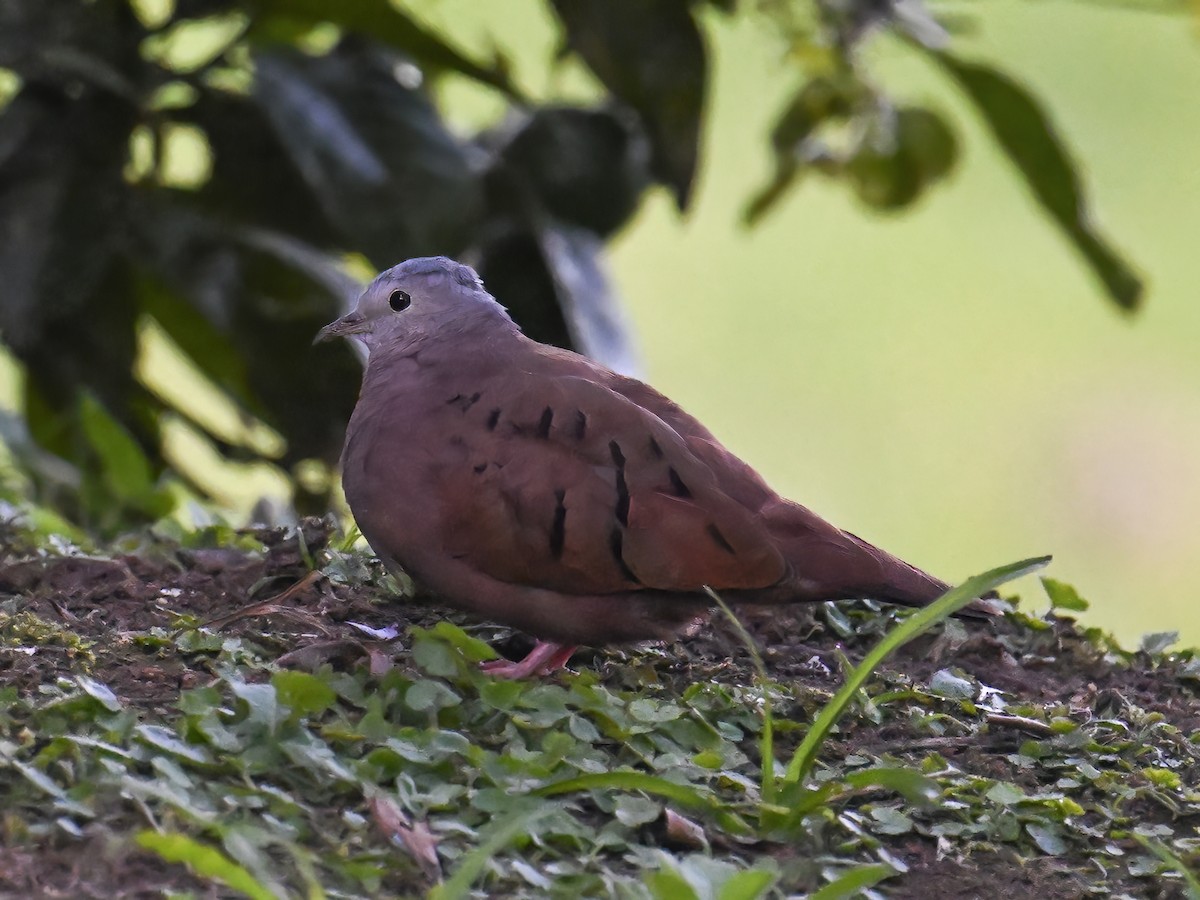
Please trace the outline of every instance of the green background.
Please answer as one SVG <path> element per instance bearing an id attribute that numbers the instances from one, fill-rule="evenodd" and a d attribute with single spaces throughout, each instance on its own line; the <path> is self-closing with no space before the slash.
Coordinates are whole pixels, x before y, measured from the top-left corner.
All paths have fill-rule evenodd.
<path id="1" fill-rule="evenodd" d="M 868 59 L 879 79 L 899 99 L 929 100 L 961 122 L 964 153 L 957 174 L 909 213 L 884 218 L 864 210 L 842 185 L 812 177 L 753 231 L 738 224 L 744 203 L 770 172 L 764 136 L 797 75 L 762 21 L 708 14 L 716 71 L 696 205 L 682 222 L 660 191 L 616 242 L 611 266 L 635 325 L 648 380 L 702 419 L 728 446 L 754 464 L 776 488 L 835 522 L 951 580 L 1002 562 L 1046 552 L 1056 555 L 1050 575 L 1075 584 L 1093 605 L 1087 619 L 1133 641 L 1145 632 L 1179 630 L 1187 644 L 1200 644 L 1200 524 L 1200 50 L 1195 19 L 1089 3 L 939 4 L 935 11 L 960 25 L 953 47 L 962 56 L 990 61 L 1024 79 L 1044 101 L 1081 164 L 1097 218 L 1150 282 L 1145 310 L 1130 318 L 1110 307 L 1070 247 L 1038 210 L 1011 168 L 954 91 L 926 62 L 891 39 L 873 41 Z M 522 81 L 537 90 L 577 91 L 578 70 L 549 75 L 545 62 L 557 37 L 536 3 L 433 2 L 421 10 L 471 47 L 508 49 Z M 479 117 L 464 89 L 446 100 Z M 1045 603 L 1036 583 L 1020 585 L 1028 600 Z"/>

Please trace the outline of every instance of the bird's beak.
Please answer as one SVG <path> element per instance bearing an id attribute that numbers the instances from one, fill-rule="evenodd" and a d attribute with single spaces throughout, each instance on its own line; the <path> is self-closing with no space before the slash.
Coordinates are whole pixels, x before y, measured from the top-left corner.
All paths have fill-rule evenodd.
<path id="1" fill-rule="evenodd" d="M 314 340 L 314 345 L 337 337 L 346 337 L 362 333 L 370 329 L 370 324 L 361 313 L 354 311 L 330 323 L 319 331 Z"/>

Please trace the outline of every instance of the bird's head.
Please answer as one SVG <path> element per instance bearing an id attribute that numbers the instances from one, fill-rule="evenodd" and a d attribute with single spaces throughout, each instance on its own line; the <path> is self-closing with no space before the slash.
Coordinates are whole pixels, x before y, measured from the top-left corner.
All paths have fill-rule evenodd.
<path id="1" fill-rule="evenodd" d="M 410 259 L 381 273 L 366 289 L 352 311 L 321 329 L 314 342 L 319 342 L 336 337 L 356 337 L 371 351 L 383 346 L 409 345 L 431 335 L 444 335 L 456 332 L 481 318 L 498 318 L 510 322 L 504 310 L 485 289 L 473 268 L 444 257 L 423 257 Z"/>

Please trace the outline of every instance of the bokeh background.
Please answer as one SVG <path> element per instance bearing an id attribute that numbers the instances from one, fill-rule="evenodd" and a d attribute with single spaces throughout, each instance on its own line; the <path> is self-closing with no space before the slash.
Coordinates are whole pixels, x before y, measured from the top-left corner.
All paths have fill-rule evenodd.
<path id="1" fill-rule="evenodd" d="M 647 378 L 701 419 L 780 490 L 842 526 L 952 580 L 1030 554 L 1054 553 L 1051 576 L 1073 583 L 1092 606 L 1087 618 L 1132 643 L 1146 632 L 1178 630 L 1187 645 L 1200 639 L 1200 278 L 1200 40 L 1184 19 L 1114 4 L 997 2 L 937 6 L 940 14 L 969 11 L 971 28 L 955 36 L 957 49 L 1017 73 L 1042 97 L 1083 169 L 1098 218 L 1150 283 L 1144 309 L 1126 316 L 1107 303 L 1068 243 L 1045 219 L 962 99 L 925 61 L 891 41 L 876 41 L 866 50 L 889 89 L 953 112 L 966 153 L 948 184 L 930 191 L 915 211 L 885 217 L 861 207 L 842 184 L 812 177 L 753 230 L 739 224 L 745 203 L 771 170 L 763 138 L 793 79 L 790 69 L 759 22 L 709 15 L 715 81 L 695 206 L 682 221 L 659 190 L 614 245 L 611 267 L 633 320 Z M 539 87 L 551 83 L 544 62 L 558 36 L 538 3 L 477 4 L 463 1 L 426 3 L 422 10 L 472 47 L 509 47 L 520 79 Z M 448 106 L 480 120 L 491 110 L 456 94 Z M 1017 586 L 1032 608 L 1046 605 L 1034 580 Z"/>
<path id="2" fill-rule="evenodd" d="M 608 267 L 633 326 L 644 377 L 699 417 L 781 491 L 848 529 L 952 581 L 1027 555 L 1055 554 L 1051 576 L 1075 585 L 1093 605 L 1086 618 L 1132 643 L 1146 632 L 1179 631 L 1185 644 L 1200 645 L 1200 592 L 1192 577 L 1200 558 L 1200 256 L 1200 39 L 1196 15 L 1143 4 L 993 1 L 937 4 L 936 13 L 952 30 L 955 51 L 1018 76 L 1041 98 L 1083 172 L 1094 212 L 1107 234 L 1149 282 L 1143 309 L 1128 315 L 1107 300 L 1074 249 L 1050 223 L 964 100 L 926 58 L 892 37 L 868 41 L 858 48 L 891 96 L 941 110 L 959 133 L 964 153 L 950 178 L 929 188 L 914 207 L 891 215 L 869 210 L 840 182 L 811 173 L 752 230 L 741 224 L 746 204 L 771 173 L 767 136 L 783 102 L 796 88 L 796 68 L 762 16 L 700 12 L 714 63 L 699 177 L 687 216 L 680 218 L 666 190 L 656 187 L 610 247 Z M 238 413 L 151 321 L 142 321 L 138 379 L 195 417 L 163 426 L 166 455 L 241 519 L 262 496 L 286 497 L 287 481 L 272 466 L 223 461 L 201 429 L 270 456 L 280 436 Z M 530 94 L 590 103 L 603 92 L 582 65 L 554 63 L 560 28 L 541 0 L 422 0 L 407 5 L 427 23 L 482 59 L 499 47 Z M 499 95 L 460 77 L 436 81 L 438 108 L 466 135 L 495 124 L 505 112 Z M 184 129 L 163 160 L 169 184 L 186 187 L 205 178 L 204 149 Z M 0 356 L 0 407 L 17 410 L 23 393 L 21 369 Z M 1017 586 L 1032 609 L 1046 605 L 1039 585 Z"/>

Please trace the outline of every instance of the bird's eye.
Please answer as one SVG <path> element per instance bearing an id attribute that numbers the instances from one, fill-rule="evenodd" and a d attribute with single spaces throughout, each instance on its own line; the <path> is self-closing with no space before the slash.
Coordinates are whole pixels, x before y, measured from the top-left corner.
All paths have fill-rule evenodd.
<path id="1" fill-rule="evenodd" d="M 411 303 L 411 298 L 409 294 L 402 290 L 394 290 L 389 297 L 389 306 L 395 311 L 402 311 L 408 308 Z"/>

